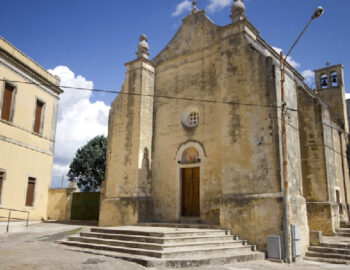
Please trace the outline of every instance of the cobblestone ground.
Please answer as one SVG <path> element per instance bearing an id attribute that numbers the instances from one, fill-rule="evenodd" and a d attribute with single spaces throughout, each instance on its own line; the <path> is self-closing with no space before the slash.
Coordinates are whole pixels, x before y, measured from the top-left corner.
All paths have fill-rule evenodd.
<path id="1" fill-rule="evenodd" d="M 117 259 L 73 251 L 66 248 L 62 245 L 57 244 L 54 242 L 71 233 L 75 233 L 79 230 L 84 230 L 88 228 L 76 225 L 69 225 L 41 223 L 31 225 L 27 231 L 19 233 L 0 233 L 0 270 L 49 270 L 53 269 L 68 270 L 97 270 L 101 269 L 106 270 L 114 270 L 118 269 L 125 270 L 134 270 L 149 269 L 133 263 Z M 305 262 L 289 265 L 285 264 L 273 263 L 266 261 L 256 261 L 258 262 L 238 263 L 231 265 L 220 266 L 218 265 L 188 268 L 188 270 L 265 270 L 299 270 L 303 269 L 310 270 L 328 269 L 349 270 L 350 265 L 335 265 L 309 262 Z M 158 268 L 164 270 L 167 268 Z"/>

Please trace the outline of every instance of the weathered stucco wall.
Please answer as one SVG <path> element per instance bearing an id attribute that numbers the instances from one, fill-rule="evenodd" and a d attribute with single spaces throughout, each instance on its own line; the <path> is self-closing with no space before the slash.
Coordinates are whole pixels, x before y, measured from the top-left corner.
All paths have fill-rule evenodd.
<path id="1" fill-rule="evenodd" d="M 181 172 L 183 168 L 199 167 L 199 186 L 200 218 L 201 222 L 219 224 L 255 244 L 262 250 L 267 250 L 267 235 L 280 235 L 284 242 L 285 223 L 300 226 L 302 253 L 309 244 L 309 225 L 318 230 L 320 222 L 324 231 L 332 231 L 337 226 L 336 219 L 335 189 L 344 173 L 348 173 L 348 168 L 329 150 L 333 147 L 341 152 L 333 130 L 321 123 L 326 122 L 332 125 L 328 109 L 315 98 L 304 83 L 301 75 L 286 62 L 285 92 L 287 131 L 287 171 L 288 187 L 286 201 L 288 206 L 286 210 L 283 204 L 285 185 L 282 173 L 283 163 L 281 121 L 281 74 L 278 54 L 260 37 L 257 31 L 246 19 L 223 27 L 216 26 L 202 11 L 194 11 L 184 19 L 178 32 L 165 48 L 151 61 L 139 59 L 127 64 L 127 74 L 123 90 L 127 95 L 120 94 L 111 106 L 107 160 L 107 179 L 101 207 L 100 225 L 132 224 L 142 220 L 151 219 L 158 221 L 178 221 L 184 219 L 182 211 L 182 177 Z M 184 114 L 191 110 L 199 113 L 199 125 L 190 128 L 183 124 Z M 182 153 L 189 147 L 195 147 L 199 155 L 195 162 L 188 164 L 182 162 Z M 138 95 L 145 93 L 151 95 L 155 94 L 155 98 L 143 99 Z M 148 51 L 148 45 L 141 42 L 138 47 Z M 341 199 L 345 203 L 344 190 Z"/>
<path id="2" fill-rule="evenodd" d="M 279 163 L 278 134 L 276 100 L 275 75 L 272 58 L 266 57 L 251 47 L 243 34 L 229 36 L 222 42 L 226 52 L 222 55 L 222 70 L 223 76 L 221 98 L 230 101 L 242 104 L 253 104 L 253 106 L 239 105 L 232 105 L 226 110 L 222 110 L 224 122 L 221 135 L 223 156 L 222 163 L 223 200 L 221 206 L 221 224 L 230 228 L 236 233 L 256 244 L 259 249 L 266 250 L 266 236 L 272 234 L 282 235 L 283 226 L 281 186 L 279 174 Z M 273 105 L 268 107 L 262 105 Z"/>
<path id="3" fill-rule="evenodd" d="M 298 112 L 299 108 L 297 90 L 299 86 L 304 87 L 299 75 L 295 72 L 287 64 L 285 82 L 285 96 L 286 108 L 287 108 L 285 117 L 286 121 L 287 150 L 287 154 L 286 158 L 288 166 L 287 170 L 288 190 L 287 202 L 289 206 L 286 211 L 289 219 L 288 223 L 292 225 L 297 225 L 300 227 L 301 237 L 302 252 L 305 253 L 309 244 L 309 228 L 308 224 L 306 202 L 303 196 L 303 187 L 301 165 L 300 140 L 299 135 L 299 126 Z M 278 105 L 281 106 L 281 90 L 281 72 L 277 65 L 275 70 L 276 78 L 276 84 Z M 282 169 L 283 155 L 280 156 L 281 167 Z M 279 108 L 278 113 L 279 119 L 281 119 L 281 113 Z M 280 153 L 282 153 L 282 144 L 280 144 Z M 285 184 L 282 182 L 283 190 L 285 189 Z M 279 132 L 280 137 L 283 132 Z M 279 141 L 282 141 L 281 136 Z"/>
<path id="4" fill-rule="evenodd" d="M 299 110 L 298 112 L 300 127 L 300 141 L 303 181 L 303 193 L 307 202 L 308 222 L 311 230 L 317 230 L 322 231 L 324 235 L 333 235 L 336 228 L 335 220 L 337 220 L 337 211 L 334 196 L 334 183 L 335 177 L 333 153 L 329 153 L 329 147 L 325 147 L 333 144 L 332 132 L 326 124 L 330 125 L 328 109 L 314 94 L 310 93 L 303 89 L 299 88 L 298 93 Z"/>
<path id="5" fill-rule="evenodd" d="M 168 63 L 161 64 L 157 69 L 156 84 L 156 94 L 190 98 L 194 101 L 157 98 L 155 102 L 155 118 L 152 173 L 153 187 L 153 192 L 155 203 L 155 217 L 167 220 L 175 220 L 179 218 L 181 205 L 180 190 L 180 167 L 176 156 L 181 145 L 189 141 L 194 141 L 201 145 L 205 154 L 200 163 L 193 166 L 200 166 L 200 207 L 203 220 L 212 223 L 219 223 L 219 202 L 221 195 L 221 160 L 220 138 L 221 120 L 220 109 L 223 105 L 219 103 L 208 103 L 195 100 L 219 100 L 218 81 L 219 67 L 217 52 L 208 50 L 177 59 Z M 196 128 L 187 128 L 181 122 L 182 114 L 190 105 L 198 109 L 200 117 L 199 124 Z"/>
<path id="6" fill-rule="evenodd" d="M 51 220 L 66 221 L 70 220 L 71 213 L 72 199 L 72 194 L 75 189 L 73 188 L 64 188 L 60 189 L 50 189 L 49 191 L 48 204 L 47 215 L 47 219 Z"/>
<path id="7" fill-rule="evenodd" d="M 127 76 L 121 93 L 113 103 L 110 113 L 110 118 L 108 138 L 106 179 L 106 189 L 104 194 L 105 198 L 101 201 L 100 221 L 100 225 L 105 226 L 128 224 L 133 224 L 140 220 L 150 218 L 152 207 L 145 207 L 150 206 L 151 202 L 149 198 L 151 191 L 150 165 L 151 155 L 151 144 L 153 128 L 153 98 L 148 96 L 140 96 L 140 94 L 145 95 L 153 95 L 154 91 L 154 70 L 153 66 L 149 61 L 140 60 L 140 59 L 127 64 Z M 125 95 L 122 93 L 130 93 Z"/>
<path id="8" fill-rule="evenodd" d="M 312 96 L 304 90 L 299 88 L 298 91 L 299 112 L 298 112 L 300 127 L 299 131 L 300 136 L 303 182 L 303 191 L 305 199 L 309 202 L 323 202 L 328 201 L 327 176 L 325 161 L 323 141 L 322 106 L 317 98 Z"/>
<path id="9" fill-rule="evenodd" d="M 334 155 L 334 159 L 335 163 L 334 165 L 336 178 L 335 183 L 335 189 L 339 191 L 340 197 L 340 209 L 339 213 L 342 221 L 348 221 L 348 207 L 346 203 L 346 196 L 349 204 L 349 193 L 350 189 L 349 182 L 349 172 L 347 160 L 345 143 L 346 141 L 346 137 L 343 133 L 338 131 L 337 125 L 332 125 L 335 127 L 332 129 L 333 141 L 333 147 L 330 149 Z M 340 147 L 342 142 L 342 148 Z"/>

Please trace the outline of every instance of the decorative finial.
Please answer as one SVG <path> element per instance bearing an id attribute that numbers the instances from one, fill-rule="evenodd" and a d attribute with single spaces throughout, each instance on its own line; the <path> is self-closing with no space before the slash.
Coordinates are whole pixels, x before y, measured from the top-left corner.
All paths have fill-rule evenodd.
<path id="1" fill-rule="evenodd" d="M 246 18 L 245 13 L 245 6 L 242 0 L 234 0 L 234 3 L 231 10 L 232 12 L 231 18 L 233 23 L 243 20 Z"/>
<path id="2" fill-rule="evenodd" d="M 326 64 L 327 68 L 328 67 L 330 66 L 330 62 L 327 61 Z"/>
<path id="3" fill-rule="evenodd" d="M 140 58 L 148 59 L 150 54 L 149 55 L 148 49 L 149 51 L 149 46 L 147 42 L 147 36 L 144 34 L 142 34 L 139 39 L 140 41 L 138 45 L 138 52 L 136 53 L 139 59 Z"/>
<path id="4" fill-rule="evenodd" d="M 194 13 L 198 11 L 197 6 L 197 1 L 193 1 L 192 3 L 193 9 L 192 8 L 192 13 Z"/>

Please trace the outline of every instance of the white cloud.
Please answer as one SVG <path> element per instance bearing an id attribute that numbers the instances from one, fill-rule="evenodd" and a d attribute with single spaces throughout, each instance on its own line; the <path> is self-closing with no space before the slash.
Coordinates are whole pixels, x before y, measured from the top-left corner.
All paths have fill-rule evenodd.
<path id="1" fill-rule="evenodd" d="M 55 156 L 53 170 L 53 179 L 52 186 L 56 186 L 60 185 L 62 176 L 67 174 L 69 168 L 69 164 L 74 157 L 77 150 L 91 139 L 97 135 L 107 135 L 108 117 L 110 107 L 106 105 L 103 101 L 97 101 L 92 103 L 90 100 L 92 93 L 91 91 L 63 88 L 64 92 L 60 97 L 56 137 L 55 150 Z M 61 86 L 70 86 L 80 88 L 93 88 L 93 82 L 87 80 L 81 75 L 76 76 L 67 66 L 58 66 L 48 72 L 61 77 Z"/>
<path id="2" fill-rule="evenodd" d="M 301 73 L 304 78 L 305 83 L 312 87 L 312 86 L 314 83 L 314 72 L 311 70 L 305 70 L 301 72 Z"/>
<path id="3" fill-rule="evenodd" d="M 172 17 L 175 17 L 181 15 L 183 12 L 188 11 L 192 9 L 192 4 L 189 0 L 185 0 L 178 4 L 175 10 L 172 14 Z"/>
<path id="4" fill-rule="evenodd" d="M 212 13 L 213 13 L 218 10 L 224 8 L 233 4 L 233 1 L 231 0 L 210 0 L 210 4 L 207 6 L 207 10 Z"/>
<path id="5" fill-rule="evenodd" d="M 291 57 L 289 56 L 288 55 L 287 60 L 291 66 L 295 68 L 299 68 L 301 65 Z M 283 50 L 280 48 L 276 47 L 272 47 L 276 52 L 280 53 Z"/>
<path id="6" fill-rule="evenodd" d="M 345 93 L 345 96 L 346 100 L 350 99 L 350 93 Z"/>
<path id="7" fill-rule="evenodd" d="M 54 179 L 53 184 L 54 187 L 65 187 L 67 184 L 67 179 L 66 175 L 69 169 L 69 164 L 65 165 L 61 165 L 57 163 L 54 163 L 53 166 L 52 178 Z"/>

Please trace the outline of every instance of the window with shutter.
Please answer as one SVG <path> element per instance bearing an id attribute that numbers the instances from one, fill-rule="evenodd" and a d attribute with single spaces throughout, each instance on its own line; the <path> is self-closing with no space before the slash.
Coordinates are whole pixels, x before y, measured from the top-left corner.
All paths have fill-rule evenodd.
<path id="1" fill-rule="evenodd" d="M 35 189 L 36 179 L 32 177 L 29 177 L 28 180 L 28 184 L 26 198 L 26 204 L 24 205 L 31 207 L 34 205 L 34 193 Z"/>
<path id="2" fill-rule="evenodd" d="M 43 115 L 43 110 L 45 103 L 39 100 L 37 100 L 36 103 L 35 115 L 34 128 L 34 132 L 40 134 L 41 132 L 42 121 Z"/>
<path id="3" fill-rule="evenodd" d="M 5 179 L 5 172 L 0 171 L 0 206 L 2 203 L 2 197 L 3 183 Z"/>
<path id="4" fill-rule="evenodd" d="M 1 119 L 8 121 L 12 121 L 12 109 L 14 96 L 14 92 L 15 88 L 12 86 L 6 83 L 5 82 L 5 87 L 4 89 L 2 106 L 1 111 Z"/>

